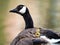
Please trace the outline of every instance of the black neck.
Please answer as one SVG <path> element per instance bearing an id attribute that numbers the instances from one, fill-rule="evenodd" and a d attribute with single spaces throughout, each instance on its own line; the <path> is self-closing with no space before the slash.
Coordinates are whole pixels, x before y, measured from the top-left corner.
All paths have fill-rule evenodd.
<path id="1" fill-rule="evenodd" d="M 33 21 L 29 12 L 27 11 L 24 15 L 23 13 L 23 17 L 25 21 L 26 25 L 25 24 L 25 29 L 31 28 L 35 27 L 33 25 Z"/>

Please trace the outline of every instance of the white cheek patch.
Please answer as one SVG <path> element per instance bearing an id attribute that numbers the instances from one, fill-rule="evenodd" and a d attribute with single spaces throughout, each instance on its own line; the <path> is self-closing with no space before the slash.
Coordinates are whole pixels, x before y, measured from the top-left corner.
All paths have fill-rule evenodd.
<path id="1" fill-rule="evenodd" d="M 23 14 L 26 12 L 26 7 L 24 6 L 19 12 Z"/>

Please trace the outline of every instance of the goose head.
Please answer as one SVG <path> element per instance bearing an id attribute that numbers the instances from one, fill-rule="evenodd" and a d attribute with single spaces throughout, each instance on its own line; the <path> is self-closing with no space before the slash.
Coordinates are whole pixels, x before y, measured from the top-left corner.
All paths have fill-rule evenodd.
<path id="1" fill-rule="evenodd" d="M 17 13 L 22 15 L 22 16 L 26 14 L 26 13 L 30 13 L 29 12 L 28 8 L 24 5 L 18 5 L 17 7 L 9 11 L 12 12 Z"/>

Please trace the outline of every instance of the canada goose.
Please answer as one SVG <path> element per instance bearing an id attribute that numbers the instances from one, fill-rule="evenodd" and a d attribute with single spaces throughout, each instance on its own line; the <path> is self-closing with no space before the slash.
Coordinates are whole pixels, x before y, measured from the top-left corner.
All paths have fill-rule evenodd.
<path id="1" fill-rule="evenodd" d="M 25 29 L 32 28 L 34 28 L 33 21 L 29 12 L 28 8 L 26 6 L 22 5 L 19 5 L 14 9 L 9 12 L 13 12 L 21 15 L 21 17 L 22 15 L 25 21 L 25 25 L 26 23 Z"/>
<path id="2" fill-rule="evenodd" d="M 18 35 L 12 42 L 11 45 L 33 45 L 32 40 L 32 38 L 36 38 L 35 33 L 37 29 L 38 28 L 34 28 L 33 20 L 32 20 L 31 16 L 27 7 L 23 5 L 19 5 L 14 9 L 9 11 L 15 13 L 16 13 L 22 16 L 23 16 L 24 19 L 26 24 L 25 27 L 25 29 L 20 33 Z"/>
<path id="3" fill-rule="evenodd" d="M 35 39 L 34 38 L 37 38 L 38 37 L 40 38 L 40 34 L 42 39 L 42 36 L 46 36 L 47 38 L 49 38 L 49 39 L 59 39 L 60 37 L 56 34 L 55 33 L 49 30 L 46 30 L 42 28 L 34 28 L 33 20 L 32 19 L 28 9 L 25 5 L 19 5 L 15 8 L 16 9 L 10 10 L 10 12 L 16 13 L 22 16 L 23 16 L 24 19 L 26 24 L 25 26 L 25 29 L 22 32 L 18 34 L 18 36 L 12 41 L 11 45 L 33 45 L 33 43 L 36 43 L 37 42 L 37 40 L 35 41 Z M 39 34 L 37 34 L 37 36 L 35 34 L 38 29 Z M 31 40 L 34 39 L 33 41 Z M 45 40 L 45 38 L 43 38 Z M 32 42 L 34 42 L 32 43 Z M 40 41 L 39 42 L 40 42 Z"/>

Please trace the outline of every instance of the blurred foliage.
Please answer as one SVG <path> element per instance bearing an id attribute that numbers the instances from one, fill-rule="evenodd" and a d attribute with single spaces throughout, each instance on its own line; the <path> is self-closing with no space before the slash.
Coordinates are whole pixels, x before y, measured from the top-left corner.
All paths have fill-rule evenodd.
<path id="1" fill-rule="evenodd" d="M 58 1 L 60 0 L 49 0 L 49 9 L 47 11 L 47 23 L 48 21 L 47 26 L 49 28 L 55 29 L 54 28 L 57 30 L 60 30 L 58 29 L 57 29 L 60 24 L 59 21 L 60 20 L 56 17 L 59 17 L 59 11 L 60 13 L 59 9 L 57 9 L 60 5 L 56 3 L 60 2 Z"/>
<path id="2" fill-rule="evenodd" d="M 44 21 L 43 27 L 50 29 L 53 29 L 57 31 L 57 30 L 60 31 L 60 1 L 58 0 L 40 0 L 40 13 L 43 13 L 41 15 L 45 16 L 43 21 Z"/>
<path id="3" fill-rule="evenodd" d="M 4 21 L 6 14 L 7 8 L 9 1 L 10 0 L 0 0 L 0 45 L 4 45 L 6 41 L 4 31 L 4 27 L 5 27 L 3 23 L 4 23 Z"/>
<path id="4" fill-rule="evenodd" d="M 55 18 L 55 14 L 54 9 L 55 11 L 55 6 L 56 0 L 49 0 L 49 9 L 47 11 L 47 27 L 49 28 L 53 28 L 51 29 L 55 28 L 55 21 L 54 23 Z"/>

